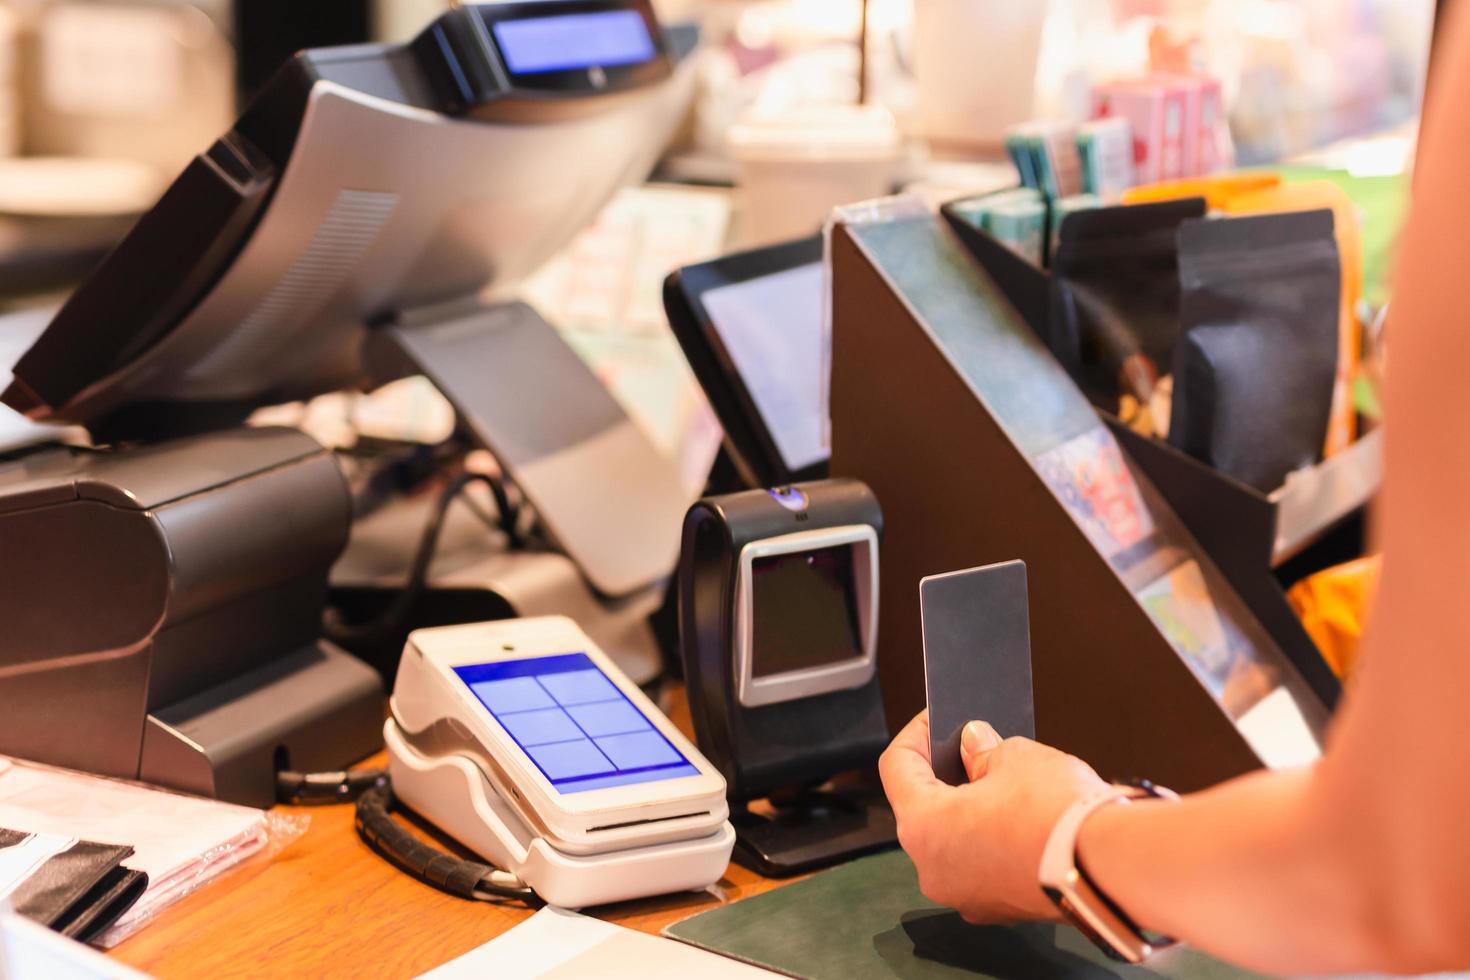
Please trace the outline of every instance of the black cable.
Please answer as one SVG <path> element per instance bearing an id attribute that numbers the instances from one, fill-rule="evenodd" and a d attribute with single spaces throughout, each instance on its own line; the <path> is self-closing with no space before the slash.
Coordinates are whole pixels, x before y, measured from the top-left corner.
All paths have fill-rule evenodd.
<path id="1" fill-rule="evenodd" d="M 477 473 L 461 473 L 451 480 L 441 494 L 425 527 L 405 586 L 379 617 L 360 624 L 347 624 L 337 610 L 327 609 L 323 618 L 323 633 L 332 642 L 349 647 L 380 640 L 401 630 L 413 608 L 427 587 L 429 569 L 435 555 L 447 512 L 456 498 L 472 483 L 483 483 L 489 487 L 500 514 L 500 525 L 512 548 L 522 547 L 523 540 L 517 527 L 520 512 L 512 503 L 503 482 L 495 477 Z"/>
<path id="2" fill-rule="evenodd" d="M 502 517 L 497 502 L 497 511 L 492 513 L 470 495 L 466 494 L 459 498 L 462 504 L 491 531 L 499 531 L 505 534 L 515 542 L 514 547 L 524 548 L 529 542 L 524 531 L 520 530 L 521 508 L 507 497 L 505 505 L 510 508 L 507 516 Z"/>
<path id="3" fill-rule="evenodd" d="M 363 769 L 359 770 L 310 773 L 281 770 L 276 773 L 276 794 L 279 802 L 291 805 L 315 805 L 345 803 L 358 799 L 366 790 L 386 785 L 388 780 L 387 771 L 382 769 Z"/>
<path id="4" fill-rule="evenodd" d="M 387 783 L 362 793 L 357 802 L 354 824 L 361 839 L 374 851 L 404 872 L 451 895 L 476 900 L 511 899 L 535 907 L 544 904 L 527 885 L 513 886 L 502 882 L 516 879 L 507 872 L 482 863 L 461 859 L 422 841 L 391 819 L 390 813 L 396 802 Z"/>
<path id="5" fill-rule="evenodd" d="M 348 771 L 303 773 L 283 769 L 276 774 L 278 800 L 292 805 L 329 804 L 356 801 L 354 825 L 359 836 L 375 852 L 406 873 L 454 896 L 475 900 L 511 899 L 535 906 L 542 904 L 532 889 L 519 883 L 513 874 L 482 863 L 462 859 L 424 843 L 389 817 L 396 803 L 386 769 L 365 769 Z"/>
<path id="6" fill-rule="evenodd" d="M 472 474 L 475 480 L 485 483 L 491 491 L 499 516 L 500 528 L 506 536 L 511 549 L 520 549 L 525 543 L 519 529 L 520 509 L 511 499 L 505 482 L 502 478 L 481 474 Z"/>

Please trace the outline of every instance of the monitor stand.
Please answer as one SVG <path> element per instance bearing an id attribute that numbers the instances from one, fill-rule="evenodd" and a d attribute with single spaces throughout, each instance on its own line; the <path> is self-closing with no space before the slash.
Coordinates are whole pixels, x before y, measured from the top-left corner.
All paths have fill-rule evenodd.
<path id="1" fill-rule="evenodd" d="M 537 515 L 552 548 L 510 551 L 494 541 L 486 527 L 462 508 L 450 508 L 428 576 L 426 593 L 409 613 L 406 629 L 505 616 L 571 615 L 636 683 L 652 681 L 665 668 L 664 648 L 650 619 L 664 607 L 678 552 L 683 517 L 692 501 L 675 464 L 660 452 L 557 331 L 524 302 L 485 304 L 474 299 L 411 311 L 371 330 L 364 353 L 368 373 L 379 384 L 416 374 L 426 376 L 455 408 L 459 428 L 493 455 Z M 355 523 L 347 550 L 332 571 L 333 602 L 348 616 L 381 607 L 382 592 L 400 588 L 430 513 L 427 501 L 400 499 Z M 390 678 L 402 647 L 402 632 L 374 649 L 352 649 Z"/>
<path id="2" fill-rule="evenodd" d="M 737 833 L 734 861 L 766 877 L 788 877 L 897 845 L 895 817 L 880 787 L 869 778 L 803 790 L 787 798 L 759 801 L 753 810 L 750 804 L 732 804 L 731 821 Z"/>
<path id="3" fill-rule="evenodd" d="M 670 577 L 677 562 L 683 516 L 694 499 L 685 491 L 677 466 L 659 451 L 560 334 L 526 303 L 510 302 L 494 305 L 474 303 L 411 312 L 371 332 L 365 354 L 370 372 L 381 382 L 419 373 L 429 378 L 454 407 L 462 427 L 493 454 L 533 508 L 558 549 L 572 559 L 597 594 L 626 598 Z"/>

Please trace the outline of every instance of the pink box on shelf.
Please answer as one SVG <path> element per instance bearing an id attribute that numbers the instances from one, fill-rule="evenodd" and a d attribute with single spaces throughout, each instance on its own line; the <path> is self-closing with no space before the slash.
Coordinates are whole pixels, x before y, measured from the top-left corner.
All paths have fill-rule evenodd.
<path id="1" fill-rule="evenodd" d="M 1134 161 L 1138 181 L 1146 184 L 1209 173 L 1220 166 L 1222 157 L 1216 136 L 1221 112 L 1220 82 L 1205 76 L 1160 76 L 1106 83 L 1094 89 L 1094 117 L 1121 117 L 1129 121 L 1134 135 Z"/>
<path id="2" fill-rule="evenodd" d="M 1219 80 L 1210 76 L 1199 75 L 1181 80 L 1189 87 L 1185 118 L 1185 176 L 1198 176 L 1210 174 L 1221 168 L 1224 163 L 1219 141 L 1219 136 L 1223 115 L 1222 89 Z"/>

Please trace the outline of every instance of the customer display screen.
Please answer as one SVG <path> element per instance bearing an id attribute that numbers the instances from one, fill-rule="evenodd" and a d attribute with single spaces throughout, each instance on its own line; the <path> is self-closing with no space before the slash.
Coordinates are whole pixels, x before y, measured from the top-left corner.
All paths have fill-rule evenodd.
<path id="1" fill-rule="evenodd" d="M 839 663 L 864 656 L 859 627 L 854 564 L 854 545 L 844 545 L 757 559 L 752 563 L 752 678 L 759 678 Z"/>
<path id="2" fill-rule="evenodd" d="M 595 664 L 585 653 L 574 653 L 529 659 L 453 667 L 454 671 L 554 787 L 561 793 L 576 793 L 698 775 L 698 771 Z"/>
<path id="3" fill-rule="evenodd" d="M 827 414 L 823 399 L 826 337 L 824 331 L 823 306 L 825 291 L 823 265 L 819 262 L 709 290 L 702 295 L 702 304 L 788 470 L 796 472 L 829 459 L 825 430 Z"/>
<path id="4" fill-rule="evenodd" d="M 609 11 L 493 21 L 491 27 L 506 67 L 514 74 L 527 74 L 640 64 L 654 59 L 658 54 L 646 22 L 639 12 L 632 10 Z"/>

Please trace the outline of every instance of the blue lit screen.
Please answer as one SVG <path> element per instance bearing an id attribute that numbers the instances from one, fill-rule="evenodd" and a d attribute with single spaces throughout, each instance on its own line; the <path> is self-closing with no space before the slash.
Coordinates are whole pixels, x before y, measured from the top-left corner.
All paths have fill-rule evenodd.
<path id="1" fill-rule="evenodd" d="M 574 793 L 698 775 L 698 771 L 584 653 L 575 653 L 540 658 L 454 667 L 454 671 L 559 792 Z"/>
<path id="2" fill-rule="evenodd" d="M 636 10 L 618 10 L 601 12 L 495 21 L 492 29 L 507 67 L 513 74 L 529 74 L 599 67 L 610 67 L 642 63 L 653 59 L 657 53 L 645 20 Z"/>

